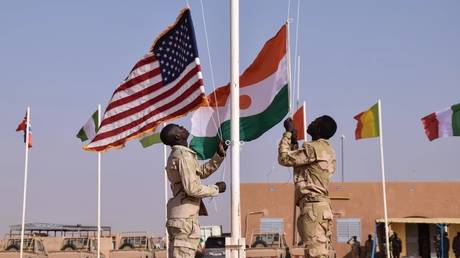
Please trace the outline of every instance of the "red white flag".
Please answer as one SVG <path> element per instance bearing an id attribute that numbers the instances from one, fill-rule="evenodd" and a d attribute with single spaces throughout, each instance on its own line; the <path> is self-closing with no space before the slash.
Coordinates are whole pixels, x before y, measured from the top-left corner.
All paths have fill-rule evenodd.
<path id="1" fill-rule="evenodd" d="M 157 38 L 150 50 L 141 60 L 136 63 L 128 76 L 115 91 L 105 111 L 101 125 L 95 137 L 84 149 L 92 151 L 105 151 L 111 148 L 121 148 L 129 140 L 141 137 L 154 131 L 156 127 L 166 122 L 183 116 L 206 103 L 204 88 L 191 14 L 189 9 L 183 9 L 174 25 L 170 27 Z"/>
<path id="2" fill-rule="evenodd" d="M 294 126 L 297 132 L 297 140 L 305 140 L 305 122 L 306 124 L 305 117 L 305 102 L 303 105 L 298 108 L 298 110 L 294 113 L 293 118 Z"/>
<path id="3" fill-rule="evenodd" d="M 23 119 L 18 126 L 17 125 L 16 131 L 23 131 L 24 135 L 24 143 L 26 143 L 27 125 L 28 118 L 27 117 L 27 111 Z M 28 147 L 31 148 L 32 146 L 32 134 L 30 125 L 30 121 L 29 120 L 29 125 L 28 132 L 29 130 L 28 139 Z"/>

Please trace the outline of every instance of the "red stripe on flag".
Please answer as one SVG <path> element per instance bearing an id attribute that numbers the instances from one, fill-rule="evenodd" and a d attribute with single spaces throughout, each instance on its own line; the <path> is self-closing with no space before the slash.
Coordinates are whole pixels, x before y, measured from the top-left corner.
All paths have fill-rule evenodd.
<path id="1" fill-rule="evenodd" d="M 432 141 L 437 138 L 439 137 L 439 121 L 437 120 L 436 113 L 432 113 L 422 118 L 421 120 L 424 126 L 425 132 L 425 133 L 430 141 Z"/>
<path id="2" fill-rule="evenodd" d="M 114 95 L 118 92 L 125 90 L 134 86 L 140 83 L 156 76 L 160 74 L 160 68 L 158 67 L 141 75 L 127 81 L 123 83 L 115 90 Z"/>
<path id="3" fill-rule="evenodd" d="M 133 133 L 126 137 L 115 142 L 102 146 L 91 148 L 88 149 L 91 150 L 98 151 L 102 151 L 110 147 L 116 147 L 122 145 L 126 140 L 127 139 L 133 137 L 138 134 L 139 134 L 156 127 L 165 122 L 169 121 L 178 117 L 188 112 L 192 111 L 192 110 L 200 105 L 204 99 L 204 94 L 199 95 L 195 100 L 179 110 L 165 117 L 160 120 L 155 121 L 143 127 L 138 131 Z"/>
<path id="4" fill-rule="evenodd" d="M 356 140 L 361 139 L 363 126 L 361 118 L 361 116 L 366 112 L 362 112 L 355 116 L 354 115 L 354 119 L 357 120 L 357 126 L 355 130 L 355 138 Z"/>
<path id="5" fill-rule="evenodd" d="M 101 124 L 101 127 L 125 118 L 129 116 L 139 112 L 160 101 L 172 95 L 176 92 L 186 83 L 195 76 L 201 70 L 199 65 L 197 65 L 173 87 L 172 88 L 137 106 L 115 115 L 108 118 L 104 118 Z M 136 98 L 130 96 L 125 98 L 127 102 L 126 103 L 133 101 L 138 98 Z M 118 103 L 118 105 L 108 108 L 106 112 L 116 107 L 122 105 Z M 113 105 L 111 103 L 109 106 Z"/>
<path id="6" fill-rule="evenodd" d="M 103 139 L 107 138 L 112 137 L 125 131 L 131 129 L 152 117 L 157 114 L 165 111 L 175 106 L 181 102 L 196 91 L 200 89 L 200 88 L 205 83 L 200 79 L 190 87 L 180 96 L 173 101 L 166 104 L 156 109 L 144 116 L 130 123 L 107 132 L 101 133 L 96 136 L 92 142 L 96 142 Z M 151 106 L 150 102 L 149 104 L 145 106 Z M 203 94 L 201 94 L 204 98 L 204 92 Z M 131 111 L 131 109 L 127 111 Z"/>
<path id="7" fill-rule="evenodd" d="M 304 140 L 305 125 L 304 116 L 304 107 L 303 105 L 294 113 L 293 118 L 294 126 L 297 132 L 297 140 Z"/>
<path id="8" fill-rule="evenodd" d="M 156 56 L 152 54 L 152 55 L 149 56 L 137 62 L 134 67 L 133 67 L 131 71 L 133 71 L 138 68 L 145 65 L 153 62 L 157 60 Z"/>
<path id="9" fill-rule="evenodd" d="M 111 110 L 115 108 L 135 100 L 152 93 L 158 90 L 162 87 L 163 87 L 162 81 L 159 82 L 148 87 L 142 90 L 123 98 L 117 100 L 112 102 L 108 105 L 107 110 L 106 112 Z"/>

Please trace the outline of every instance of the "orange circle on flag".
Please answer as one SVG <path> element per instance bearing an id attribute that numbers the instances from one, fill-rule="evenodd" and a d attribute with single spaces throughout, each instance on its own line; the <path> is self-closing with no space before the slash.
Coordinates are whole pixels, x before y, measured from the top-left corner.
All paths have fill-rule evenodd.
<path id="1" fill-rule="evenodd" d="M 240 109 L 244 110 L 245 109 L 249 108 L 252 102 L 251 98 L 249 97 L 251 96 L 245 95 L 240 95 Z"/>

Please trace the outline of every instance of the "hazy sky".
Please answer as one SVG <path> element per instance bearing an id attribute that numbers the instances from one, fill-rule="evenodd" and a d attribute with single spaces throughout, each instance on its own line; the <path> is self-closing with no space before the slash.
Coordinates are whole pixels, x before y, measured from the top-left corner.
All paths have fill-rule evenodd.
<path id="1" fill-rule="evenodd" d="M 23 136 L 14 130 L 24 114 L 27 105 L 31 106 L 34 143 L 30 156 L 27 221 L 78 224 L 96 224 L 96 154 L 82 151 L 80 142 L 74 135 L 100 103 L 105 107 L 114 89 L 125 77 L 136 61 L 146 53 L 156 36 L 174 21 L 180 9 L 185 6 L 185 1 L 0 1 L 0 83 L 2 90 L 0 97 L 1 122 L 0 131 L 0 232 L 7 232 L 9 224 L 20 223 L 22 199 L 24 160 Z M 340 136 L 345 134 L 345 181 L 380 181 L 378 139 L 354 141 L 355 122 L 353 116 L 371 106 L 380 98 L 383 104 L 383 124 L 387 180 L 459 180 L 459 154 L 460 138 L 449 138 L 428 142 L 419 119 L 427 114 L 460 102 L 460 0 L 434 1 L 411 0 L 367 1 L 302 1 L 300 14 L 301 97 L 307 101 L 309 119 L 326 113 L 336 118 L 339 126 L 337 135 L 332 139 L 340 165 Z M 163 149 L 160 145 L 144 150 L 136 140 L 121 150 L 113 150 L 103 155 L 102 205 L 103 225 L 111 225 L 114 231 L 146 231 L 158 234 L 164 231 L 163 168 Z M 251 62 L 266 40 L 273 36 L 288 16 L 288 0 L 247 0 L 240 3 L 240 66 L 241 72 Z M 241 182 L 290 182 L 289 170 L 276 164 L 277 143 L 284 128 L 279 125 L 262 137 L 243 146 L 241 158 Z M 210 49 L 217 87 L 229 81 L 229 1 L 203 0 L 210 44 Z M 190 0 L 207 92 L 211 91 L 210 67 L 205 42 L 200 1 Z M 202 224 L 222 224 L 229 230 L 229 192 L 209 202 L 210 217 L 201 219 Z M 229 164 L 227 159 L 225 176 L 222 169 L 205 182 L 213 183 L 224 178 L 229 183 Z M 294 42 L 297 1 L 292 1 L 291 13 L 294 23 L 291 27 L 291 38 Z M 340 180 L 341 170 L 339 166 L 333 180 Z M 179 122 L 189 127 L 189 117 Z"/>

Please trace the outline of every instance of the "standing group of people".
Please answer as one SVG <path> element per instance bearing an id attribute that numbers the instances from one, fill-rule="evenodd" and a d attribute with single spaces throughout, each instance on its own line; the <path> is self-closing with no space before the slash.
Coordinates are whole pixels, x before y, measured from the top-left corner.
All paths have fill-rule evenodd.
<path id="1" fill-rule="evenodd" d="M 297 222 L 298 231 L 304 245 L 306 258 L 329 258 L 332 253 L 331 229 L 333 216 L 329 197 L 328 188 L 330 177 L 334 173 L 336 164 L 335 152 L 328 140 L 336 133 L 337 125 L 332 117 L 324 115 L 311 122 L 307 129 L 307 133 L 311 136 L 312 141 L 306 141 L 300 148 L 297 142 L 297 133 L 292 119 L 288 118 L 284 122 L 285 131 L 278 146 L 278 161 L 281 166 L 293 167 L 296 205 L 300 208 L 301 212 Z M 201 179 L 207 178 L 218 169 L 226 155 L 227 146 L 221 141 L 218 145 L 218 149 L 215 155 L 207 162 L 203 164 L 198 164 L 197 155 L 188 145 L 189 132 L 184 127 L 174 124 L 169 124 L 163 128 L 160 134 L 161 141 L 172 148 L 167 162 L 166 170 L 173 196 L 168 202 L 166 227 L 169 234 L 169 258 L 194 258 L 199 243 L 200 235 L 198 216 L 207 214 L 202 198 L 213 197 L 226 191 L 226 183 L 218 182 L 212 185 L 203 185 Z"/>
<path id="2" fill-rule="evenodd" d="M 398 236 L 396 232 L 389 237 L 390 245 L 391 257 L 394 258 L 400 258 L 400 255 L 402 251 L 402 242 L 400 238 Z M 361 256 L 361 245 L 356 236 L 351 237 L 346 243 L 350 245 L 351 249 L 352 258 L 360 258 Z M 375 252 L 376 251 L 374 247 L 374 240 L 372 239 L 372 235 L 369 234 L 364 246 L 364 257 L 367 258 L 371 258 L 374 251 Z"/>
<path id="3" fill-rule="evenodd" d="M 450 250 L 450 240 L 449 240 L 447 232 L 446 231 L 443 235 L 443 239 L 441 242 L 441 237 L 439 234 L 435 237 L 434 242 L 435 249 L 437 258 L 447 258 Z M 454 253 L 456 258 L 460 258 L 460 232 L 457 232 L 457 235 L 453 238 L 452 245 L 452 249 Z M 441 246 L 443 246 L 443 249 L 441 249 Z"/>

